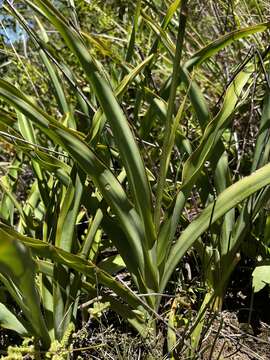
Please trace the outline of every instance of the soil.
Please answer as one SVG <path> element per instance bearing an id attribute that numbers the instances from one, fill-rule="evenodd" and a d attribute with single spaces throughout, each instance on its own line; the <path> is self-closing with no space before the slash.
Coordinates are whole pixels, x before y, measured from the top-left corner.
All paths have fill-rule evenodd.
<path id="1" fill-rule="evenodd" d="M 270 326 L 265 323 L 261 323 L 261 332 L 256 336 L 254 336 L 252 326 L 247 323 L 239 323 L 236 313 L 225 311 L 220 314 L 219 319 L 215 320 L 207 336 L 202 340 L 202 355 L 200 358 L 204 360 L 221 360 L 225 359 L 240 360 L 269 360 L 270 356 Z M 223 323 L 221 328 L 220 326 L 221 322 Z"/>
<path id="2" fill-rule="evenodd" d="M 270 300 L 269 287 L 267 286 L 257 293 L 253 293 L 252 288 L 252 272 L 254 268 L 253 260 L 244 256 L 232 275 L 231 281 L 224 300 L 224 310 L 214 322 L 207 334 L 202 342 L 202 348 L 208 349 L 204 353 L 201 359 L 206 360 L 221 360 L 225 359 L 242 360 L 270 360 Z"/>

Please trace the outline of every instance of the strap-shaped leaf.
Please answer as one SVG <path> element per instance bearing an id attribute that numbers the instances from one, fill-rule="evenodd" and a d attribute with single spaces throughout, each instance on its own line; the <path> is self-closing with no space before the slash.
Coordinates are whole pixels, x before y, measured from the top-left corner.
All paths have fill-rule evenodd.
<path id="1" fill-rule="evenodd" d="M 50 338 L 40 307 L 39 297 L 35 282 L 35 278 L 36 268 L 30 252 L 22 243 L 18 242 L 16 238 L 10 236 L 0 229 L 0 272 L 4 277 L 8 281 L 11 283 L 10 287 L 14 289 L 13 296 L 16 292 L 18 294 L 14 298 L 15 302 L 18 300 L 21 308 L 24 312 L 24 314 L 34 330 L 37 337 L 41 339 L 43 346 L 47 349 L 50 345 Z"/>
<path id="2" fill-rule="evenodd" d="M 191 155 L 184 165 L 182 175 L 182 186 L 176 198 L 174 207 L 171 215 L 167 219 L 162 232 L 160 235 L 163 239 L 165 236 L 168 240 L 168 243 L 171 243 L 176 230 L 181 213 L 192 188 L 199 176 L 206 161 L 210 158 L 220 139 L 230 117 L 233 113 L 242 91 L 244 87 L 247 83 L 252 73 L 253 65 L 251 64 L 238 74 L 227 90 L 225 96 L 222 108 L 215 118 L 210 122 L 206 128 L 199 146 Z M 168 251 L 167 247 L 163 252 Z M 163 243 L 162 238 L 160 243 Z"/>
<path id="3" fill-rule="evenodd" d="M 223 133 L 227 121 L 234 111 L 241 95 L 242 90 L 247 83 L 253 71 L 253 66 L 248 66 L 238 74 L 228 88 L 226 92 L 222 108 L 215 118 L 214 118 L 206 128 L 199 146 L 184 165 L 182 178 L 184 187 L 189 181 L 195 182 L 191 178 L 196 178 L 201 170 L 206 160 L 208 159 L 211 152 Z"/>
<path id="4" fill-rule="evenodd" d="M 114 136 L 118 146 L 121 157 L 125 167 L 136 206 L 144 226 L 145 240 L 150 250 L 155 242 L 155 233 L 152 215 L 152 205 L 150 188 L 142 158 L 127 120 L 121 108 L 116 99 L 110 86 L 100 73 L 97 65 L 93 60 L 84 44 L 81 36 L 66 20 L 53 6 L 48 0 L 35 0 L 34 2 L 27 0 L 26 2 L 35 10 L 42 13 L 55 27 L 59 32 L 70 49 L 78 58 L 107 118 L 112 128 Z"/>
<path id="5" fill-rule="evenodd" d="M 177 240 L 175 244 L 172 248 L 166 264 L 163 277 L 161 283 L 160 291 L 163 291 L 172 273 L 183 256 L 192 245 L 208 228 L 211 220 L 212 224 L 242 201 L 246 199 L 250 196 L 270 183 L 270 163 L 255 172 L 251 175 L 240 180 L 228 188 L 219 195 L 214 203 L 212 203 L 206 208 L 202 212 L 197 219 L 193 220 L 191 224 L 186 229 Z"/>
<path id="6" fill-rule="evenodd" d="M 110 170 L 107 167 L 95 154 L 83 140 L 72 131 L 66 128 L 57 122 L 51 117 L 36 106 L 21 92 L 13 86 L 0 79 L 0 96 L 20 111 L 30 119 L 52 139 L 58 144 L 62 145 L 80 166 L 86 174 L 90 176 L 95 184 L 99 189 L 103 196 L 116 213 L 123 229 L 126 234 L 131 246 L 133 250 L 133 254 L 142 273 L 145 271 L 144 263 L 144 259 L 142 247 L 142 237 L 140 220 L 136 212 L 126 195 L 121 185 Z"/>
<path id="7" fill-rule="evenodd" d="M 29 334 L 27 330 L 24 326 L 17 318 L 5 305 L 0 303 L 0 326 L 7 329 L 12 330 L 16 332 L 20 335 L 25 337 Z"/>
<path id="8" fill-rule="evenodd" d="M 100 288 L 99 291 L 100 298 L 100 302 L 109 302 L 111 309 L 130 322 L 130 323 L 144 338 L 148 335 L 151 330 L 146 322 L 147 314 L 146 310 L 142 308 L 133 310 L 132 307 L 121 302 L 116 298 L 115 298 L 114 294 L 109 294 L 107 290 Z M 38 271 L 43 274 L 51 278 L 53 277 L 53 263 L 42 260 L 37 260 L 38 267 Z M 81 287 L 86 291 L 87 291 L 88 295 L 95 299 L 96 295 L 96 288 L 86 281 L 82 281 Z"/>
<path id="9" fill-rule="evenodd" d="M 149 63 L 153 58 L 153 55 L 151 55 L 145 59 L 138 65 L 127 74 L 126 75 L 122 80 L 114 91 L 115 95 L 116 96 L 118 100 L 120 100 L 125 92 L 127 91 L 130 84 L 136 77 Z M 91 131 L 91 139 L 93 142 L 93 140 L 96 136 L 102 129 L 105 122 L 102 109 L 99 109 L 95 114 L 93 118 L 93 123 Z"/>
<path id="10" fill-rule="evenodd" d="M 142 305 L 136 296 L 133 295 L 131 291 L 118 282 L 111 276 L 99 268 L 91 262 L 86 260 L 79 256 L 71 254 L 52 245 L 36 239 L 24 236 L 18 233 L 10 227 L 0 222 L 0 234 L 1 238 L 17 239 L 33 251 L 33 253 L 40 257 L 51 260 L 55 262 L 66 266 L 71 269 L 83 274 L 94 283 L 97 281 L 111 289 L 134 309 Z"/>
<path id="11" fill-rule="evenodd" d="M 195 66 L 202 64 L 206 60 L 214 55 L 225 47 L 231 44 L 237 40 L 241 39 L 254 34 L 260 32 L 266 31 L 270 26 L 270 22 L 266 22 L 252 26 L 251 26 L 238 30 L 236 30 L 224 35 L 218 39 L 210 43 L 206 46 L 193 55 L 190 60 L 186 62 L 185 66 L 189 71 Z"/>

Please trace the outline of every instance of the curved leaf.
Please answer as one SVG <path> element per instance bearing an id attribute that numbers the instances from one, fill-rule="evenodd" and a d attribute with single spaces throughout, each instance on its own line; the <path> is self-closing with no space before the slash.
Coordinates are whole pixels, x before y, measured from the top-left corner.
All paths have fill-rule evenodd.
<path id="1" fill-rule="evenodd" d="M 19 242 L 15 238 L 8 235 L 0 229 L 0 273 L 2 274 L 6 281 L 11 283 L 10 287 L 16 289 L 11 295 L 19 294 L 13 299 L 18 302 L 27 319 L 31 324 L 35 332 L 36 336 L 40 338 L 45 348 L 49 348 L 51 340 L 41 311 L 39 297 L 35 282 L 36 267 L 30 253 L 29 249 Z"/>
<path id="2" fill-rule="evenodd" d="M 231 32 L 227 34 L 212 42 L 202 49 L 193 55 L 190 60 L 185 63 L 185 68 L 189 70 L 195 66 L 198 66 L 206 60 L 214 55 L 228 45 L 240 39 L 254 34 L 258 32 L 262 32 L 270 28 L 270 22 L 263 23 L 252 26 L 242 29 Z"/>
<path id="3" fill-rule="evenodd" d="M 106 286 L 113 291 L 135 309 L 142 304 L 132 292 L 117 281 L 111 276 L 91 262 L 86 260 L 79 256 L 67 252 L 52 245 L 36 239 L 24 236 L 18 233 L 10 227 L 0 222 L 0 237 L 12 240 L 17 239 L 33 251 L 33 253 L 40 257 L 49 259 L 59 264 L 64 265 L 81 273 L 91 280 L 94 284 L 97 281 Z"/>
<path id="4" fill-rule="evenodd" d="M 220 111 L 217 115 L 209 124 L 206 128 L 199 146 L 196 150 L 190 157 L 184 165 L 182 177 L 184 187 L 190 180 L 194 183 L 195 180 L 191 178 L 196 178 L 201 170 L 205 162 L 214 148 L 221 136 L 224 130 L 227 120 L 232 114 L 235 110 L 237 104 L 240 98 L 241 93 L 244 87 L 247 83 L 253 71 L 253 64 L 252 66 L 248 66 L 237 75 L 234 80 L 227 89 L 222 107 Z"/>
<path id="5" fill-rule="evenodd" d="M 65 18 L 53 6 L 48 0 L 35 0 L 35 4 L 29 0 L 25 0 L 33 9 L 46 16 L 59 32 L 70 49 L 78 58 L 106 116 L 112 128 L 114 136 L 118 146 L 121 157 L 125 167 L 137 209 L 144 225 L 145 240 L 150 250 L 155 242 L 155 232 L 152 215 L 152 205 L 150 188 L 142 158 L 138 147 L 123 111 L 117 101 L 110 86 L 100 73 L 97 64 L 91 57 L 83 42 L 81 35 L 71 26 L 67 23 Z"/>
<path id="6" fill-rule="evenodd" d="M 12 312 L 3 304 L 0 303 L 0 327 L 8 329 L 17 332 L 20 336 L 25 337 L 28 335 L 28 331 Z"/>
<path id="7" fill-rule="evenodd" d="M 266 165 L 249 176 L 244 178 L 226 189 L 217 197 L 216 201 L 203 210 L 201 214 L 186 228 L 171 249 L 169 256 L 167 260 L 161 284 L 160 291 L 163 291 L 172 273 L 183 256 L 186 252 L 193 244 L 209 227 L 210 219 L 212 224 L 237 205 L 242 201 L 246 199 L 253 194 L 270 183 L 270 164 Z"/>
<path id="8" fill-rule="evenodd" d="M 30 119 L 52 139 L 57 143 L 63 146 L 80 166 L 93 180 L 100 190 L 102 194 L 107 201 L 114 209 L 118 216 L 124 230 L 131 242 L 133 250 L 140 268 L 143 268 L 143 259 L 140 235 L 138 228 L 140 222 L 136 213 L 128 199 L 121 185 L 110 170 L 106 166 L 95 154 L 83 140 L 73 132 L 56 122 L 55 120 L 33 104 L 25 95 L 13 86 L 3 80 L 0 80 L 0 96 L 14 106 L 26 116 Z"/>

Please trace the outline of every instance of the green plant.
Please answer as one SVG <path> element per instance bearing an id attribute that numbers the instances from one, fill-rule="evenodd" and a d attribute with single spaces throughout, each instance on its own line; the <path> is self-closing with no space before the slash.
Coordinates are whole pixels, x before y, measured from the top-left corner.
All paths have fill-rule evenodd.
<path id="1" fill-rule="evenodd" d="M 79 64 L 79 70 L 90 94 L 88 98 L 78 84 L 77 75 L 51 47 L 44 25 L 39 18 L 40 36 L 32 30 L 25 19 L 10 2 L 6 2 L 6 9 L 16 17 L 36 48 L 49 75 L 61 116 L 56 117 L 53 109 L 41 110 L 38 103 L 9 82 L 0 79 L 0 96 L 9 106 L 0 116 L 1 135 L 8 141 L 16 139 L 16 148 L 22 159 L 27 159 L 33 170 L 35 178 L 26 202 L 23 206 L 16 201 L 8 174 L 1 183 L 6 196 L 2 200 L 2 207 L 9 206 L 10 214 L 19 214 L 18 224 L 2 216 L 8 224 L 0 223 L 1 241 L 11 253 L 17 244 L 22 244 L 16 255 L 19 264 L 23 264 L 23 254 L 31 249 L 41 275 L 37 286 L 35 282 L 36 269 L 31 268 L 31 289 L 24 289 L 15 281 L 18 264 L 9 270 L 8 279 L 12 279 L 12 285 L 5 284 L 21 308 L 20 296 L 39 293 L 43 305 L 44 315 L 36 308 L 35 322 L 25 308 L 26 330 L 41 340 L 44 348 L 48 348 L 53 339 L 61 340 L 70 322 L 76 319 L 79 295 L 86 290 L 91 298 L 96 296 L 95 284 L 99 283 L 112 291 L 100 290 L 101 301 L 108 302 L 112 308 L 131 323 L 144 336 L 155 334 L 163 294 L 173 273 L 186 252 L 194 245 L 203 263 L 204 274 L 209 290 L 199 314 L 198 324 L 193 331 L 193 351 L 197 347 L 202 322 L 200 318 L 213 301 L 220 306 L 229 276 L 235 265 L 240 244 L 247 230 L 246 222 L 254 219 L 269 198 L 270 166 L 267 162 L 268 152 L 263 160 L 257 160 L 262 147 L 264 131 L 259 133 L 251 174 L 231 184 L 228 153 L 223 135 L 234 115 L 242 110 L 253 83 L 253 74 L 261 60 L 267 62 L 267 51 L 263 57 L 251 56 L 239 69 L 224 93 L 223 104 L 218 113 L 212 117 L 199 86 L 195 81 L 199 68 L 221 50 L 241 39 L 268 29 L 270 24 L 264 23 L 231 32 L 208 44 L 184 62 L 183 53 L 186 38 L 185 29 L 189 2 L 175 0 L 168 9 L 160 27 L 142 8 L 142 2 L 138 1 L 128 49 L 121 70 L 112 79 L 101 63 L 87 49 L 87 37 L 71 23 L 47 0 L 25 0 L 26 4 L 42 19 L 59 32 L 66 46 Z M 157 176 L 157 187 L 151 185 L 151 170 L 144 160 L 145 154 L 136 141 L 137 133 L 146 141 L 155 131 L 155 120 L 164 126 L 160 167 Z M 107 238 L 117 248 L 119 269 L 125 265 L 132 277 L 136 290 L 132 290 L 102 269 L 96 255 L 98 248 L 106 242 Z M 140 18 L 149 26 L 152 44 L 145 60 L 136 64 L 135 39 Z M 151 88 L 151 71 L 156 70 L 160 48 L 168 59 L 172 71 L 157 90 Z M 180 144 L 183 160 L 179 167 L 182 183 L 169 188 L 170 181 L 175 182 L 169 168 L 173 162 L 172 155 L 176 143 Z M 134 123 L 130 123 L 119 103 L 133 82 L 137 85 L 136 99 L 131 98 Z M 195 146 L 181 130 L 181 123 L 191 111 L 194 115 L 192 121 L 199 125 Z M 190 208 L 189 197 L 195 190 L 199 199 L 200 215 L 189 223 L 181 216 L 185 207 Z M 180 7 L 176 47 L 166 30 Z M 76 235 L 77 224 L 90 215 L 90 221 L 84 241 Z M 74 93 L 82 120 L 77 115 L 78 111 L 66 95 L 70 87 Z M 171 319 L 172 336 L 169 340 L 169 351 L 177 344 Z M 210 230 L 211 235 L 205 243 L 201 237 Z M 214 190 L 208 175 L 210 169 L 213 174 Z M 12 326 L 14 330 L 22 329 L 17 320 Z M 120 171 L 111 168 L 113 164 L 118 164 Z M 121 299 L 120 303 L 116 301 L 113 292 Z M 180 106 L 176 109 L 176 103 L 180 98 Z M 144 114 L 139 123 L 140 111 Z M 262 115 L 262 130 L 265 119 Z M 106 134 L 106 123 L 110 131 Z M 106 263 L 112 264 L 113 257 Z M 117 79 L 117 87 L 112 87 Z M 240 215 L 236 216 L 235 207 Z"/>

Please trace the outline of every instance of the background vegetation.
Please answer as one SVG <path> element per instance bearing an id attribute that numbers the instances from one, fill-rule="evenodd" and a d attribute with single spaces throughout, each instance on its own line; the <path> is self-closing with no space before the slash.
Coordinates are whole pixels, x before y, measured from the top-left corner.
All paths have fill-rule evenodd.
<path id="1" fill-rule="evenodd" d="M 61 1 L 39 0 L 7 1 L 1 7 L 0 94 L 1 188 L 0 207 L 0 323 L 3 329 L 3 358 L 20 358 L 27 353 L 30 358 L 137 358 L 222 358 L 222 347 L 217 353 L 215 345 L 222 328 L 222 316 L 214 342 L 203 340 L 229 297 L 237 310 L 238 297 L 251 298 L 246 322 L 249 332 L 253 317 L 254 294 L 267 290 L 270 282 L 269 253 L 269 198 L 270 194 L 269 135 L 270 110 L 269 53 L 269 5 L 262 1 L 144 1 Z M 243 294 L 238 276 L 247 283 L 248 295 Z M 137 340 L 130 346 L 131 333 Z M 17 346 L 7 349 L 9 343 Z M 249 270 L 242 273 L 243 265 Z"/>

